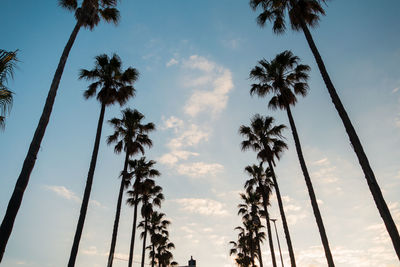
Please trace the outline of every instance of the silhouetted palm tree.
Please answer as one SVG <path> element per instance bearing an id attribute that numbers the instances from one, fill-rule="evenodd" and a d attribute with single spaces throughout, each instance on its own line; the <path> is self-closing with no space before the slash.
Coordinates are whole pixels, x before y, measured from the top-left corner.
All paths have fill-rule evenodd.
<path id="1" fill-rule="evenodd" d="M 153 207 L 156 206 L 161 207 L 161 203 L 164 199 L 162 192 L 162 188 L 156 185 L 153 180 L 147 179 L 140 185 L 141 189 L 141 201 L 142 203 L 141 214 L 144 219 L 143 221 L 139 223 L 138 227 L 143 229 L 141 236 L 143 240 L 142 254 L 141 263 L 141 267 L 144 267 L 145 261 L 146 244 L 147 234 L 149 230 L 149 226 L 148 223 L 152 213 L 153 213 Z"/>
<path id="2" fill-rule="evenodd" d="M 252 260 L 250 256 L 249 240 L 249 236 L 248 233 L 245 228 L 241 227 L 236 227 L 235 230 L 239 230 L 237 243 L 236 241 L 230 241 L 229 243 L 232 247 L 230 250 L 230 256 L 235 255 L 236 255 L 235 261 L 239 267 L 250 267 L 252 264 Z"/>
<path id="3" fill-rule="evenodd" d="M 269 245 L 271 254 L 272 266 L 276 267 L 276 260 L 273 243 L 271 226 L 270 221 L 268 209 L 268 205 L 270 205 L 270 197 L 272 190 L 271 172 L 268 168 L 265 172 L 261 162 L 259 166 L 255 165 L 245 167 L 245 171 L 250 177 L 250 179 L 246 181 L 245 186 L 246 191 L 250 192 L 254 190 L 262 197 L 262 204 L 264 209 L 261 214 L 265 217 L 267 229 Z"/>
<path id="4" fill-rule="evenodd" d="M 24 161 L 23 166 L 17 181 L 0 228 L 0 263 L 1 261 L 20 206 L 22 202 L 23 195 L 29 181 L 30 175 L 34 167 L 37 157 L 38 152 L 48 124 L 63 71 L 70 51 L 78 33 L 81 27 L 92 29 L 99 23 L 101 18 L 108 22 L 118 23 L 119 17 L 119 12 L 115 7 L 118 0 L 83 0 L 79 8 L 77 0 L 59 0 L 59 5 L 71 11 L 75 11 L 76 24 L 64 49 L 59 62 L 50 87 L 43 111 L 29 148 L 28 152 Z"/>
<path id="5" fill-rule="evenodd" d="M 10 52 L 0 49 L 0 130 L 5 128 L 5 117 L 11 108 L 13 100 L 13 92 L 8 89 L 6 85 L 8 78 L 13 77 L 14 70 L 17 59 L 16 54 L 17 56 L 17 51 Z"/>
<path id="6" fill-rule="evenodd" d="M 305 161 L 303 154 L 299 137 L 290 106 L 294 106 L 297 101 L 296 95 L 306 96 L 309 88 L 307 83 L 309 75 L 310 66 L 299 64 L 300 59 L 292 54 L 290 51 L 284 51 L 276 56 L 273 60 L 269 61 L 265 60 L 261 60 L 258 65 L 251 70 L 250 74 L 250 78 L 257 80 L 258 83 L 252 85 L 250 93 L 263 97 L 269 94 L 273 95 L 269 102 L 268 107 L 274 110 L 278 108 L 286 111 L 291 128 L 300 164 L 306 183 L 311 202 L 312 207 L 326 255 L 327 260 L 329 265 L 334 265 L 329 243 L 317 201 L 312 183 Z"/>
<path id="7" fill-rule="evenodd" d="M 120 214 L 124 187 L 129 185 L 127 169 L 130 156 L 134 155 L 140 152 L 144 155 L 144 146 L 151 147 L 153 143 L 147 134 L 155 129 L 155 127 L 153 123 L 142 124 L 142 120 L 145 116 L 136 110 L 132 110 L 128 108 L 123 111 L 122 119 L 114 118 L 109 121 L 115 130 L 114 134 L 108 137 L 107 144 L 116 143 L 114 151 L 119 154 L 123 149 L 125 152 L 125 156 L 124 167 L 121 176 L 121 183 L 118 198 L 111 244 L 107 266 L 110 267 L 112 266 L 117 237 Z"/>
<path id="8" fill-rule="evenodd" d="M 137 215 L 137 209 L 140 202 L 141 201 L 142 185 L 144 181 L 149 180 L 154 177 L 160 176 L 160 172 L 152 167 L 157 163 L 152 160 L 146 161 L 146 157 L 143 157 L 138 160 L 133 160 L 129 161 L 129 166 L 132 171 L 129 175 L 134 180 L 133 185 L 133 190 L 128 191 L 129 199 L 128 197 L 127 202 L 130 206 L 134 206 L 133 225 L 130 245 L 128 266 L 132 267 L 133 262 L 134 248 L 136 231 Z"/>
<path id="9" fill-rule="evenodd" d="M 171 251 L 169 250 L 174 249 L 175 249 L 175 245 L 169 240 L 168 235 L 164 234 L 158 234 L 157 236 L 155 258 L 156 258 L 158 263 L 158 267 L 167 266 L 175 266 L 179 264 L 173 260 L 173 255 Z"/>
<path id="10" fill-rule="evenodd" d="M 263 227 L 261 223 L 260 216 L 260 206 L 262 206 L 261 199 L 262 197 L 260 193 L 251 189 L 246 191 L 246 193 L 241 193 L 240 195 L 242 203 L 238 205 L 238 215 L 242 215 L 242 222 L 248 231 L 250 236 L 251 236 L 250 251 L 253 266 L 254 264 L 254 258 L 257 258 L 261 267 L 263 267 L 263 264 L 261 250 L 261 245 L 265 237 L 265 233 L 261 231 Z"/>
<path id="11" fill-rule="evenodd" d="M 260 6 L 263 10 L 257 20 L 259 25 L 264 26 L 267 20 L 273 23 L 273 29 L 275 33 L 284 33 L 286 29 L 286 24 L 285 15 L 289 14 L 290 25 L 293 30 L 298 31 L 302 30 L 304 34 L 315 59 L 332 101 L 341 119 L 365 176 L 368 185 L 376 205 L 387 229 L 398 257 L 400 260 L 400 238 L 398 230 L 387 205 L 364 150 L 362 144 L 334 86 L 328 73 L 324 62 L 312 37 L 309 27 L 313 28 L 317 26 L 321 15 L 325 15 L 325 11 L 321 5 L 327 0 L 250 0 L 250 6 L 255 10 Z"/>
<path id="12" fill-rule="evenodd" d="M 287 127 L 283 125 L 273 126 L 274 120 L 272 117 L 263 117 L 257 114 L 252 118 L 250 126 L 240 126 L 239 133 L 246 138 L 241 144 L 243 150 L 252 149 L 257 152 L 257 156 L 261 161 L 261 166 L 263 162 L 267 162 L 274 185 L 278 202 L 278 204 L 284 227 L 285 235 L 288 247 L 290 258 L 293 266 L 296 266 L 293 248 L 287 223 L 279 187 L 274 170 L 275 158 L 279 160 L 281 154 L 287 147 L 286 143 L 282 140 L 282 131 Z M 267 222 L 267 227 L 269 224 L 269 219 Z"/>
<path id="13" fill-rule="evenodd" d="M 105 111 L 106 107 L 118 103 L 121 107 L 135 94 L 135 90 L 132 84 L 138 79 L 138 74 L 137 70 L 133 68 L 129 68 L 122 72 L 121 66 L 122 64 L 120 58 L 115 54 L 110 58 L 104 54 L 96 57 L 95 68 L 91 70 L 81 69 L 79 78 L 94 82 L 88 86 L 88 88 L 84 93 L 84 97 L 87 99 L 95 96 L 98 89 L 97 98 L 101 105 L 101 107 L 96 134 L 95 142 L 89 169 L 83 198 L 80 213 L 69 260 L 68 267 L 74 266 L 79 246 L 80 239 L 82 233 L 89 201 L 99 147 Z"/>
<path id="14" fill-rule="evenodd" d="M 154 211 L 151 215 L 149 220 L 149 224 L 148 231 L 150 235 L 150 240 L 151 245 L 147 248 L 150 249 L 150 254 L 149 256 L 151 260 L 151 263 L 152 267 L 156 264 L 156 250 L 162 241 L 163 243 L 165 238 L 168 238 L 169 234 L 167 228 L 170 224 L 170 221 L 166 220 L 165 218 L 165 214 Z"/>

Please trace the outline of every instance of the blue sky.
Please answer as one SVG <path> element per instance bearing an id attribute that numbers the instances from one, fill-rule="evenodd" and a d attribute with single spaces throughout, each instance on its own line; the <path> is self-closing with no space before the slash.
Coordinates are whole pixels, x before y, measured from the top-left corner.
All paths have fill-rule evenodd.
<path id="1" fill-rule="evenodd" d="M 117 52 L 126 67 L 133 66 L 142 74 L 136 84 L 137 96 L 126 105 L 145 114 L 146 120 L 157 124 L 157 131 L 151 135 L 155 146 L 146 153 L 146 157 L 157 160 L 162 176 L 159 181 L 163 188 L 167 199 L 162 209 L 172 221 L 171 239 L 176 245 L 175 258 L 183 266 L 192 254 L 200 266 L 219 267 L 235 266 L 228 254 L 228 242 L 235 239 L 233 228 L 241 222 L 235 213 L 244 179 L 243 167 L 256 162 L 253 152 L 241 153 L 239 145 L 241 138 L 237 133 L 240 125 L 248 123 L 254 113 L 274 116 L 277 122 L 288 124 L 285 113 L 267 110 L 266 99 L 250 98 L 248 72 L 262 58 L 270 59 L 288 48 L 312 68 L 309 96 L 300 100 L 293 111 L 335 260 L 337 266 L 393 267 L 399 265 L 342 125 L 330 100 L 303 35 L 291 32 L 281 36 L 272 35 L 270 27 L 260 28 L 255 23 L 256 14 L 248 7 L 248 1 L 231 0 L 177 1 L 124 1 L 120 2 L 121 21 L 118 27 L 102 24 L 93 31 L 81 30 L 69 57 L 62 79 L 51 119 L 3 261 L 3 266 L 64 266 L 67 261 L 77 220 L 94 139 L 100 105 L 94 100 L 84 101 L 82 94 L 88 83 L 77 80 L 79 68 L 92 68 L 96 54 Z M 400 127 L 400 36 L 399 1 L 330 1 L 320 25 L 313 34 L 333 80 L 357 130 L 396 222 L 400 224 L 400 169 L 399 165 Z M 10 50 L 19 49 L 19 65 L 9 86 L 15 92 L 14 105 L 1 136 L 0 213 L 2 217 L 17 178 L 42 109 L 56 65 L 75 22 L 72 14 L 58 7 L 55 1 L 3 0 L 1 23 L 2 49 Z M 104 141 L 113 131 L 105 124 L 90 204 L 76 266 L 100 266 L 106 263 L 119 184 L 117 177 L 122 168 L 123 157 L 114 154 Z M 291 137 L 286 131 L 289 148 L 276 168 L 286 206 L 295 251 L 300 267 L 326 266 L 320 241 Z M 132 209 L 123 207 L 117 250 L 119 257 L 125 259 L 128 252 L 132 215 Z M 106 110 L 106 120 L 120 115 L 120 107 L 116 106 Z M 281 226 L 278 222 L 286 265 L 289 261 Z M 264 266 L 269 266 L 268 248 L 264 246 Z M 270 209 L 274 217 L 278 215 L 275 198 Z M 114 267 L 126 266 L 126 261 L 116 260 Z"/>

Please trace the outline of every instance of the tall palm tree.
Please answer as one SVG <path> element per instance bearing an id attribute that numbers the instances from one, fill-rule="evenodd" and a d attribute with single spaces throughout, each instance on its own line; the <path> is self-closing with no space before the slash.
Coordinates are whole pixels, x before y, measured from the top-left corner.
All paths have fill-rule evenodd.
<path id="1" fill-rule="evenodd" d="M 175 247 L 174 243 L 170 242 L 168 235 L 169 234 L 159 234 L 155 236 L 157 236 L 156 244 L 155 259 L 156 257 L 158 263 L 158 267 L 167 266 L 171 265 L 172 266 L 178 265 L 177 264 L 173 259 L 173 255 L 171 251 L 169 250 L 174 249 L 175 249 Z"/>
<path id="2" fill-rule="evenodd" d="M 148 179 L 142 183 L 141 188 L 141 201 L 142 203 L 141 214 L 144 220 L 139 223 L 138 227 L 143 229 L 141 236 L 143 240 L 142 254 L 141 263 L 141 267 L 144 267 L 145 262 L 146 242 L 147 238 L 147 234 L 149 230 L 149 226 L 148 223 L 152 213 L 154 212 L 153 210 L 154 206 L 161 207 L 161 203 L 164 199 L 164 195 L 162 193 L 162 188 L 154 183 L 154 180 Z"/>
<path id="3" fill-rule="evenodd" d="M 252 264 L 252 260 L 251 260 L 249 244 L 248 239 L 248 233 L 245 228 L 239 226 L 235 228 L 235 230 L 239 230 L 237 243 L 236 241 L 230 241 L 229 243 L 232 247 L 230 250 L 230 256 L 235 255 L 236 255 L 235 262 L 236 260 L 237 265 L 241 267 L 250 267 Z"/>
<path id="4" fill-rule="evenodd" d="M 129 166 L 132 171 L 128 175 L 134 180 L 133 185 L 133 190 L 128 191 L 127 193 L 129 196 L 127 200 L 127 204 L 134 207 L 133 222 L 132 232 L 130 245 L 128 266 L 132 267 L 133 261 L 134 250 L 136 230 L 137 216 L 137 212 L 138 206 L 141 201 L 141 197 L 143 186 L 144 181 L 148 181 L 155 177 L 160 176 L 160 172 L 152 167 L 157 163 L 152 160 L 146 161 L 146 157 L 143 157 L 138 160 L 133 160 L 129 161 Z"/>
<path id="5" fill-rule="evenodd" d="M 70 51 L 78 33 L 81 27 L 92 29 L 99 23 L 101 19 L 117 24 L 119 17 L 119 12 L 115 7 L 117 4 L 117 0 L 83 0 L 78 8 L 78 0 L 59 0 L 59 5 L 68 10 L 75 12 L 76 24 L 63 51 L 53 78 L 44 107 L 42 114 L 32 140 L 15 187 L 7 208 L 4 218 L 0 227 L 0 262 L 1 262 L 7 243 L 12 231 L 13 225 L 23 198 L 24 192 L 28 184 L 30 176 L 36 161 L 38 152 L 48 124 L 63 71 Z"/>
<path id="6" fill-rule="evenodd" d="M 251 252 L 252 263 L 254 266 L 254 258 L 257 258 L 261 267 L 263 267 L 263 264 L 261 250 L 261 244 L 265 237 L 265 233 L 261 231 L 263 227 L 261 223 L 260 216 L 260 206 L 262 206 L 261 199 L 261 195 L 258 191 L 250 189 L 251 190 L 246 190 L 246 193 L 241 193 L 240 195 L 242 203 L 238 205 L 238 215 L 241 215 L 243 224 L 246 228 L 250 234 L 251 238 L 250 250 Z"/>
<path id="7" fill-rule="evenodd" d="M 154 267 L 154 266 L 156 262 L 155 260 L 156 256 L 156 249 L 164 238 L 168 238 L 169 234 L 167 228 L 170 224 L 170 221 L 165 219 L 165 214 L 154 211 L 151 215 L 149 220 L 149 224 L 148 231 L 150 235 L 151 246 L 147 247 L 151 250 L 150 255 L 151 263 L 152 267 Z"/>
<path id="8" fill-rule="evenodd" d="M 155 129 L 155 125 L 153 123 L 141 124 L 145 116 L 138 111 L 127 108 L 122 113 L 122 119 L 114 118 L 109 121 L 109 122 L 113 127 L 116 132 L 107 138 L 107 144 L 116 143 L 114 150 L 118 155 L 123 149 L 125 152 L 125 156 L 124 167 L 121 176 L 121 183 L 117 203 L 116 213 L 113 230 L 111 244 L 107 266 L 110 267 L 112 266 L 117 237 L 118 227 L 120 216 L 122 200 L 124 188 L 129 185 L 127 170 L 130 156 L 134 155 L 140 152 L 144 155 L 144 146 L 151 147 L 153 143 L 147 134 Z"/>
<path id="9" fill-rule="evenodd" d="M 276 56 L 273 60 L 269 61 L 264 59 L 260 61 L 258 65 L 253 68 L 250 73 L 250 78 L 257 81 L 258 83 L 253 84 L 250 93 L 263 97 L 269 94 L 273 95 L 269 102 L 268 107 L 274 110 L 278 108 L 286 111 L 292 132 L 300 164 L 306 183 L 314 214 L 320 234 L 321 240 L 323 244 L 325 253 L 329 266 L 333 266 L 334 263 L 327 236 L 317 201 L 312 183 L 305 161 L 302 150 L 300 141 L 295 123 L 290 106 L 294 106 L 297 101 L 296 95 L 306 96 L 309 88 L 307 83 L 308 79 L 309 66 L 300 64 L 300 59 L 292 54 L 290 51 L 284 51 Z"/>
<path id="10" fill-rule="evenodd" d="M 273 23 L 273 29 L 275 33 L 284 33 L 286 29 L 286 24 L 285 15 L 289 14 L 290 25 L 293 30 L 298 31 L 302 30 L 315 59 L 332 101 L 342 121 L 363 172 L 377 208 L 384 222 L 398 257 L 400 260 L 400 238 L 398 230 L 384 198 L 366 154 L 360 140 L 344 106 L 328 73 L 324 62 L 314 41 L 311 33 L 309 27 L 313 28 L 317 26 L 321 15 L 325 15 L 325 11 L 322 6 L 327 0 L 250 0 L 250 6 L 255 10 L 260 6 L 263 11 L 258 17 L 257 21 L 260 26 L 264 26 L 267 20 Z"/>
<path id="11" fill-rule="evenodd" d="M 88 173 L 86 184 L 79 217 L 70 256 L 69 260 L 68 267 L 73 267 L 75 262 L 83 229 L 90 196 L 99 148 L 100 141 L 106 106 L 107 107 L 116 103 L 122 106 L 135 94 L 135 90 L 132 84 L 138 79 L 138 73 L 136 69 L 129 67 L 124 72 L 121 68 L 122 63 L 119 57 L 115 53 L 110 59 L 107 55 L 103 54 L 96 57 L 95 66 L 92 70 L 81 69 L 79 78 L 94 82 L 89 85 L 87 90 L 84 93 L 84 97 L 87 99 L 95 96 L 98 89 L 97 98 L 101 105 L 101 107 L 94 146 Z"/>
<path id="12" fill-rule="evenodd" d="M 245 167 L 245 171 L 250 177 L 250 179 L 246 181 L 245 186 L 246 192 L 253 191 L 253 187 L 256 186 L 255 190 L 259 196 L 260 194 L 262 198 L 262 204 L 264 209 L 262 213 L 266 220 L 267 231 L 272 263 L 273 267 L 277 267 L 275 253 L 273 244 L 272 233 L 269 215 L 268 209 L 268 205 L 270 205 L 270 197 L 272 190 L 271 172 L 268 168 L 265 172 L 261 162 L 260 166 L 254 165 Z"/>
<path id="13" fill-rule="evenodd" d="M 8 78 L 13 78 L 14 69 L 17 61 L 17 50 L 11 52 L 0 49 L 0 129 L 4 129 L 5 125 L 5 117 L 11 108 L 13 100 L 13 92 L 8 89 L 6 85 Z"/>
<path id="14" fill-rule="evenodd" d="M 283 203 L 278 183 L 273 165 L 275 165 L 275 159 L 279 160 L 281 154 L 287 147 L 286 143 L 282 140 L 282 131 L 287 127 L 283 125 L 273 126 L 274 120 L 272 117 L 263 117 L 257 114 L 252 118 L 250 126 L 240 126 L 239 133 L 246 138 L 242 143 L 242 150 L 252 149 L 258 153 L 257 156 L 261 161 L 261 166 L 263 162 L 267 162 L 273 182 L 278 202 L 279 209 L 283 224 L 286 239 L 290 258 L 292 266 L 296 266 L 295 257 L 285 213 L 283 206 Z"/>

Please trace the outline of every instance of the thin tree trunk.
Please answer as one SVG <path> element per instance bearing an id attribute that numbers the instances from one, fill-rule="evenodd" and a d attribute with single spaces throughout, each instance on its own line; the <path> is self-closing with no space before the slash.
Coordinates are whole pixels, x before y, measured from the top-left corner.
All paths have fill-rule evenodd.
<path id="1" fill-rule="evenodd" d="M 93 180 L 97 159 L 103 124 L 105 111 L 105 104 L 101 104 L 101 110 L 99 118 L 98 123 L 95 141 L 94 147 L 91 160 L 87 179 L 83 198 L 81 206 L 80 214 L 76 230 L 69 260 L 68 267 L 74 267 L 79 247 L 79 245 L 84 225 L 86 215 L 89 202 L 90 196 Z"/>
<path id="2" fill-rule="evenodd" d="M 261 249 L 261 245 L 258 232 L 256 233 L 258 242 L 257 243 L 257 252 L 259 257 L 259 261 L 260 267 L 263 267 L 263 263 Z"/>
<path id="3" fill-rule="evenodd" d="M 269 169 L 270 167 L 272 173 L 272 177 L 274 184 L 275 189 L 279 208 L 283 226 L 288 248 L 291 264 L 292 267 L 296 267 L 295 257 L 294 252 L 292 245 L 291 239 L 287 222 L 282 200 L 278 184 L 274 170 L 274 169 L 271 163 L 269 161 Z"/>
<path id="4" fill-rule="evenodd" d="M 311 50 L 314 56 L 333 103 L 341 119 L 357 157 L 363 171 L 369 188 L 379 212 L 383 220 L 392 242 L 397 255 L 400 261 L 400 238 L 398 230 L 387 205 L 369 162 L 361 143 L 349 117 L 339 97 L 327 71 L 321 56 L 316 46 L 309 30 L 303 19 L 301 19 L 301 26 Z"/>
<path id="5" fill-rule="evenodd" d="M 250 239 L 251 237 L 250 244 L 250 254 L 252 266 L 255 267 L 255 253 L 253 236 L 253 232 L 251 230 L 249 233 Z"/>
<path id="6" fill-rule="evenodd" d="M 273 244 L 271 229 L 269 214 L 268 212 L 267 205 L 268 200 L 267 197 L 264 187 L 260 180 L 259 183 L 259 187 L 261 188 L 262 192 L 263 202 L 263 206 L 265 211 L 266 221 L 268 236 L 270 250 L 273 267 L 277 267 Z"/>
<path id="7" fill-rule="evenodd" d="M 60 82 L 67 59 L 74 42 L 82 24 L 78 21 L 74 28 L 64 49 L 55 73 L 50 87 L 43 111 L 29 148 L 28 152 L 24 161 L 22 169 L 17 181 L 0 228 L 0 261 L 1 263 L 7 243 L 12 231 L 15 220 L 23 198 L 24 193 L 29 181 L 31 173 L 34 167 L 40 147 L 43 138 L 49 121 L 56 96 L 58 87 Z"/>
<path id="8" fill-rule="evenodd" d="M 151 262 L 152 266 L 153 267 L 154 267 L 155 263 L 155 246 L 153 242 L 152 247 L 152 264 Z"/>
<path id="9" fill-rule="evenodd" d="M 141 267 L 144 267 L 145 261 L 145 256 L 146 246 L 147 230 L 147 224 L 148 220 L 146 215 L 145 217 L 144 233 L 143 242 L 142 258 L 141 261 Z"/>
<path id="10" fill-rule="evenodd" d="M 120 216 L 121 211 L 122 201 L 125 184 L 125 180 L 128 166 L 129 156 L 129 152 L 127 151 L 126 153 L 123 171 L 121 179 L 121 183 L 118 198 L 117 204 L 116 213 L 113 229 L 111 245 L 109 255 L 107 267 L 112 267 L 115 249 L 117 238 L 118 229 Z"/>
<path id="11" fill-rule="evenodd" d="M 131 238 L 130 247 L 129 259 L 128 266 L 131 267 L 132 267 L 134 254 L 134 250 L 135 238 L 136 231 L 137 215 L 137 209 L 138 205 L 137 201 L 138 199 L 138 195 L 136 192 L 135 198 L 134 213 L 133 222 L 133 226 Z"/>
<path id="12" fill-rule="evenodd" d="M 329 244 L 329 243 L 323 222 L 322 218 L 312 184 L 304 158 L 300 142 L 295 123 L 292 116 L 291 111 L 289 106 L 286 107 L 289 122 L 291 127 L 294 140 L 300 164 L 305 180 L 310 198 L 312 207 L 321 238 L 323 245 L 327 261 L 329 267 L 335 267 Z"/>

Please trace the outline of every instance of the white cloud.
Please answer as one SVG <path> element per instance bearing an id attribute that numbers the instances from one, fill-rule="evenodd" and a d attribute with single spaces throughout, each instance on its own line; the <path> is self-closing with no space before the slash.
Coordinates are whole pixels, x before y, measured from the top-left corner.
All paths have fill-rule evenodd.
<path id="1" fill-rule="evenodd" d="M 45 185 L 44 188 L 55 193 L 59 196 L 65 199 L 74 201 L 75 202 L 80 203 L 82 202 L 81 198 L 76 195 L 76 194 L 65 187 L 63 186 L 53 186 Z M 94 200 L 90 200 L 89 203 L 94 206 L 97 207 L 105 207 L 98 201 Z"/>
<path id="2" fill-rule="evenodd" d="M 181 206 L 181 210 L 182 210 L 189 213 L 203 215 L 207 216 L 211 215 L 218 216 L 222 216 L 220 217 L 226 216 L 230 213 L 225 209 L 225 205 L 222 203 L 211 199 L 191 198 L 181 198 L 183 199 L 180 199 L 172 200 L 177 203 Z"/>
<path id="3" fill-rule="evenodd" d="M 200 112 L 206 112 L 210 113 L 214 115 L 220 112 L 225 109 L 228 101 L 228 94 L 233 88 L 232 74 L 228 69 L 223 69 L 218 72 L 218 77 L 213 80 L 211 84 L 212 90 L 197 90 L 193 93 L 184 107 L 185 113 L 193 117 L 197 116 Z M 211 78 L 208 79 L 211 80 Z"/>
<path id="4" fill-rule="evenodd" d="M 187 163 L 181 164 L 177 166 L 177 171 L 179 174 L 188 176 L 193 177 L 216 176 L 216 174 L 222 172 L 225 168 L 220 164 L 215 163 L 209 164 L 202 162 L 195 162 L 193 163 Z"/>
<path id="5" fill-rule="evenodd" d="M 194 70 L 200 70 L 206 72 L 211 72 L 216 68 L 216 64 L 214 62 L 210 61 L 203 57 L 196 55 L 191 55 L 188 60 L 184 60 L 183 65 L 184 68 L 186 68 Z"/>
<path id="6" fill-rule="evenodd" d="M 195 124 L 191 124 L 188 129 L 184 130 L 178 137 L 171 139 L 169 143 L 166 145 L 172 150 L 176 150 L 180 149 L 184 147 L 191 147 L 196 145 L 200 142 L 204 140 L 205 141 L 207 141 L 210 134 L 211 133 L 199 127 L 199 126 Z"/>
<path id="7" fill-rule="evenodd" d="M 398 86 L 396 89 L 395 87 L 392 91 L 392 93 L 395 93 L 399 91 L 400 89 Z"/>
<path id="8" fill-rule="evenodd" d="M 83 254 L 88 255 L 99 255 L 99 253 L 96 246 L 91 246 L 86 249 L 83 249 L 82 252 Z"/>
<path id="9" fill-rule="evenodd" d="M 160 128 L 164 130 L 169 129 L 174 129 L 175 132 L 178 132 L 182 127 L 183 129 L 184 124 L 183 120 L 180 119 L 174 116 L 169 117 L 171 118 L 165 119 L 165 117 L 162 118 L 163 122 L 163 126 Z"/>
<path id="10" fill-rule="evenodd" d="M 45 188 L 55 193 L 63 198 L 68 200 L 72 200 L 76 202 L 81 202 L 81 199 L 73 192 L 67 189 L 66 187 L 62 186 L 47 186 L 46 184 Z"/>
<path id="11" fill-rule="evenodd" d="M 178 60 L 177 60 L 173 58 L 171 60 L 166 63 L 166 67 L 169 67 L 175 65 L 179 63 Z"/>
<path id="12" fill-rule="evenodd" d="M 302 206 L 300 205 L 293 199 L 288 196 L 283 196 L 282 199 L 285 212 L 287 219 L 289 225 L 294 225 L 300 221 L 307 217 L 307 212 L 303 210 Z"/>
<path id="13" fill-rule="evenodd" d="M 179 160 L 186 160 L 191 156 L 196 156 L 200 155 L 198 153 L 182 150 L 175 150 L 165 154 L 158 159 L 159 162 L 166 165 L 172 166 L 176 164 Z"/>

